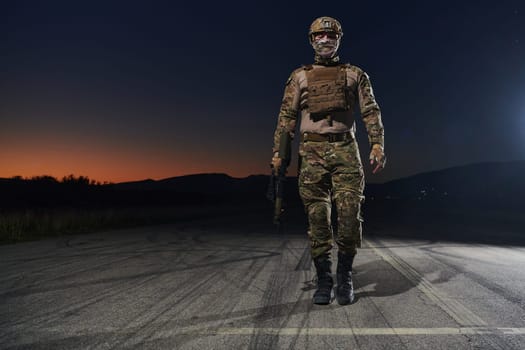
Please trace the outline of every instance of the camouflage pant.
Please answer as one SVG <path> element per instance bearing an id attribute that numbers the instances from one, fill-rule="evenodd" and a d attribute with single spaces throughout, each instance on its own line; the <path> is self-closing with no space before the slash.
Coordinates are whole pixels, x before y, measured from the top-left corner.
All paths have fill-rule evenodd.
<path id="1" fill-rule="evenodd" d="M 350 140 L 339 142 L 304 142 L 300 144 L 299 151 L 301 158 L 301 163 L 299 179 L 299 192 L 307 213 L 309 226 L 308 233 L 311 245 L 311 252 L 313 259 L 330 251 L 333 244 L 333 231 L 331 221 L 332 202 L 334 201 L 337 209 L 337 232 L 334 238 L 341 252 L 356 254 L 356 248 L 361 246 L 362 232 L 362 219 L 360 207 L 363 200 L 364 180 L 364 175 L 357 142 Z"/>

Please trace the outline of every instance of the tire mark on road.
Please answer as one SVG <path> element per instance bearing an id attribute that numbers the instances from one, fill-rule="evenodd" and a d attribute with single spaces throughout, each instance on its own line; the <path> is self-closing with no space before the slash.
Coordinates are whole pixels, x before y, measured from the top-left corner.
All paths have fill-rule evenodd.
<path id="1" fill-rule="evenodd" d="M 262 298 L 263 307 L 254 318 L 255 323 L 259 323 L 268 320 L 272 320 L 272 323 L 277 323 L 279 328 L 283 327 L 289 318 L 290 313 L 287 313 L 288 318 L 280 319 L 280 312 L 283 312 L 275 307 L 270 306 L 281 304 L 284 290 L 282 287 L 287 282 L 281 273 L 273 273 L 267 284 L 267 287 Z M 256 331 L 251 338 L 247 348 L 256 350 L 263 348 L 273 349 L 277 347 L 279 337 L 270 335 L 262 334 Z M 283 271 L 282 266 L 285 266 L 285 255 L 281 254 L 277 265 L 282 267 L 277 271 Z M 289 241 L 284 239 L 279 247 L 279 251 L 284 252 L 286 246 Z M 297 300 L 292 307 L 292 309 L 296 307 L 300 300 Z"/>
<path id="2" fill-rule="evenodd" d="M 29 275 L 33 274 L 42 273 L 48 271 L 56 272 L 57 267 L 69 266 L 70 265 L 76 263 L 86 264 L 86 258 L 93 257 L 99 258 L 103 256 L 113 257 L 120 254 L 113 252 L 114 248 L 119 248 L 128 247 L 131 245 L 136 245 L 138 242 L 132 242 L 128 244 L 115 246 L 103 250 L 94 254 L 91 253 L 87 254 L 63 255 L 62 256 L 52 255 L 32 259 L 31 262 L 42 260 L 50 260 L 51 263 L 42 266 L 42 263 L 39 263 L 38 268 L 31 271 L 27 271 L 27 266 L 21 265 L 17 267 L 19 268 L 10 276 L 5 277 L 1 280 L 2 284 L 10 279 L 18 277 L 21 271 L 25 274 Z M 114 261 L 99 263 L 100 264 L 91 265 L 87 268 L 83 268 L 75 270 L 75 268 L 71 269 L 65 271 L 65 274 L 59 276 L 38 281 L 39 283 L 51 281 L 65 277 L 66 278 L 76 274 L 95 269 L 101 266 L 109 265 L 120 260 L 114 260 Z M 130 258 L 128 253 L 122 260 L 126 260 Z M 64 260 L 62 259 L 67 259 L 66 261 L 56 262 L 57 259 Z M 109 251 L 109 254 L 104 252 Z"/>
<path id="3" fill-rule="evenodd" d="M 153 312 L 149 310 L 133 320 L 130 324 L 148 322 L 136 331 L 129 341 L 135 344 L 142 344 L 155 337 L 159 330 L 166 327 L 169 323 L 170 328 L 176 328 L 179 323 L 171 318 L 165 321 L 156 322 L 163 316 L 172 311 L 176 307 L 186 301 L 185 308 L 194 303 L 197 298 L 204 293 L 199 293 L 200 290 L 206 291 L 214 284 L 222 279 L 222 273 L 217 273 L 216 267 L 217 263 L 213 264 L 204 264 L 209 270 L 203 275 L 207 278 L 202 282 L 202 278 L 194 283 L 194 287 L 182 297 L 172 302 L 172 293 L 167 293 L 161 302 L 157 303 Z M 228 251 L 229 259 L 221 261 L 243 261 L 249 259 L 243 255 L 248 251 L 240 250 L 234 251 L 237 255 L 232 257 L 232 250 Z M 174 340 L 178 346 L 188 341 L 187 335 L 183 336 L 179 335 Z M 230 291 L 225 288 L 215 298 L 221 298 L 221 296 L 225 298 L 220 300 L 225 300 Z M 185 320 L 179 325 L 189 325 L 191 321 L 195 322 L 195 320 Z M 128 341 L 121 344 L 116 344 L 117 347 L 130 345 Z M 197 310 L 205 311 L 208 308 L 206 304 Z M 224 319 L 224 313 L 221 311 L 220 319 Z M 248 278 L 248 285 L 253 279 Z M 147 321 L 139 320 L 144 317 Z M 267 261 L 263 264 L 263 268 L 267 263 Z M 203 244 L 207 242 L 201 240 Z M 201 266 L 198 264 L 193 266 Z M 202 258 L 207 260 L 207 257 Z M 200 240 L 193 240 L 196 242 Z"/>
<path id="4" fill-rule="evenodd" d="M 394 328 L 380 308 L 375 302 L 373 298 L 364 298 L 366 302 L 370 304 L 372 308 L 376 310 L 376 313 L 380 316 L 383 321 L 388 327 L 389 330 Z M 397 342 L 395 343 L 392 341 L 389 342 L 389 348 L 393 348 L 397 349 L 399 347 L 407 348 L 402 339 L 398 334 L 396 337 Z M 361 285 L 358 274 L 352 276 L 355 281 L 355 285 Z M 347 311 L 345 314 L 351 325 L 350 316 Z M 361 345 L 358 342 L 357 338 L 355 338 L 356 343 L 361 349 Z M 356 291 L 356 298 L 359 293 L 359 288 Z M 350 328 L 355 336 L 354 328 Z M 354 302 L 358 302 L 361 298 L 360 298 Z M 364 242 L 367 244 L 367 241 Z"/>
<path id="5" fill-rule="evenodd" d="M 452 298 L 442 291 L 437 288 L 409 264 L 389 249 L 381 246 L 381 243 L 376 240 L 368 240 L 366 243 L 375 253 L 397 270 L 416 286 L 421 291 L 431 300 L 457 322 L 460 327 L 470 327 L 475 330 L 480 328 L 487 327 L 487 323 L 473 312 L 458 301 Z M 476 339 L 480 339 L 484 342 L 490 344 L 491 349 L 506 350 L 515 348 L 499 335 L 488 336 L 481 333 L 477 335 Z M 470 341 L 474 340 L 468 335 L 464 335 Z M 370 242 L 375 244 L 371 246 Z"/>
<path id="6" fill-rule="evenodd" d="M 136 330 L 130 334 L 128 340 L 121 342 L 113 343 L 110 349 L 121 348 L 128 346 L 130 341 L 141 344 L 153 335 L 158 329 L 158 325 L 156 321 L 175 307 L 187 300 L 189 305 L 197 294 L 198 295 L 197 291 L 213 284 L 220 277 L 212 270 L 202 274 L 207 277 L 201 278 L 197 283 L 190 283 L 195 280 L 192 276 L 181 283 L 193 286 L 181 296 L 173 299 L 173 291 L 180 289 L 177 287 L 168 291 L 149 309 L 143 312 L 122 328 L 132 328 Z M 102 342 L 93 346 L 98 349 L 102 343 L 106 343 L 105 339 L 100 341 Z M 134 327 L 133 324 L 139 324 Z"/>
<path id="7" fill-rule="evenodd" d="M 450 297 L 438 289 L 422 275 L 409 264 L 394 253 L 388 248 L 383 248 L 380 243 L 374 240 L 368 240 L 367 244 L 375 253 L 399 272 L 412 283 L 431 300 L 451 317 L 461 326 L 487 326 L 486 322 L 458 301 Z"/>
<path id="8" fill-rule="evenodd" d="M 443 252 L 434 251 L 430 248 L 424 250 L 428 253 L 430 258 L 434 260 L 438 263 L 458 273 L 461 273 L 481 286 L 491 291 L 506 300 L 520 307 L 521 309 L 525 310 L 525 301 L 521 295 L 513 292 L 495 283 L 488 280 L 483 276 L 472 271 L 469 271 L 459 265 L 454 264 L 446 260 L 445 257 L 457 257 L 457 256 Z"/>
<path id="9" fill-rule="evenodd" d="M 307 247 L 305 247 L 300 259 L 298 263 L 295 268 L 295 271 L 306 270 L 304 271 L 309 271 L 311 268 L 312 261 L 311 257 L 310 248 L 308 245 Z"/>
<path id="10" fill-rule="evenodd" d="M 161 271 L 144 273 L 132 277 L 135 278 L 144 278 L 143 280 L 129 286 L 130 276 L 120 278 L 117 283 L 107 288 L 99 294 L 88 298 L 79 303 L 75 301 L 68 306 L 60 306 L 60 309 L 48 310 L 44 313 L 40 315 L 30 314 L 14 322 L 11 320 L 6 321 L 6 325 L 11 327 L 16 328 L 28 322 L 37 323 L 39 326 L 51 323 L 61 319 L 68 314 L 74 314 L 103 300 L 125 292 L 128 292 L 140 288 L 153 280 L 161 277 L 167 273 L 173 272 L 171 270 L 167 269 Z M 183 253 L 174 261 L 166 263 L 163 267 L 169 266 L 174 263 L 178 263 L 183 257 Z M 36 300 L 30 304 L 36 304 L 40 300 Z M 41 299 L 45 299 L 46 295 L 43 295 Z"/>

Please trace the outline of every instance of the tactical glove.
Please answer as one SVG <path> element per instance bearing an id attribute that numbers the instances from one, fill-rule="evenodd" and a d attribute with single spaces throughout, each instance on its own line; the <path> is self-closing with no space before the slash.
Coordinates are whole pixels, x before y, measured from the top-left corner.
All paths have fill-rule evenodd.
<path id="1" fill-rule="evenodd" d="M 279 169 L 282 163 L 282 159 L 279 157 L 279 153 L 277 152 L 275 152 L 271 162 L 273 168 L 277 170 L 278 169 Z"/>
<path id="2" fill-rule="evenodd" d="M 386 157 L 385 155 L 383 146 L 379 144 L 373 144 L 370 155 L 370 164 L 374 167 L 373 172 L 374 174 L 380 171 L 385 167 L 386 161 Z"/>

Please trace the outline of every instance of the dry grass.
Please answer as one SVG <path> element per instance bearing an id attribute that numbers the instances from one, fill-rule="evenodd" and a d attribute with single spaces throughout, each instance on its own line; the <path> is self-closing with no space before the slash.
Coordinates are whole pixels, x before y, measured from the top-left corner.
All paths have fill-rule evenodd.
<path id="1" fill-rule="evenodd" d="M 68 234 L 93 232 L 102 229 L 131 227 L 152 224 L 170 223 L 210 215 L 218 215 L 217 208 L 209 208 L 181 207 L 172 207 L 144 208 L 136 207 L 132 208 L 82 209 L 63 208 L 43 209 L 35 209 L 20 211 L 0 212 L 0 243 L 12 243 Z"/>

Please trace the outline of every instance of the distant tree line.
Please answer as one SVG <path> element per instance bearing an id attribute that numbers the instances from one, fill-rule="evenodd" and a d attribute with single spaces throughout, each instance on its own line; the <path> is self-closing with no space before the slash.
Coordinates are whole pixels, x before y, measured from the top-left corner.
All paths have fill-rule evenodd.
<path id="1" fill-rule="evenodd" d="M 73 174 L 69 174 L 71 175 L 64 176 L 59 180 L 53 176 L 47 175 L 34 176 L 30 177 L 14 176 L 7 179 L 13 181 L 19 181 L 32 182 L 44 184 L 56 184 L 60 183 L 69 185 L 90 186 L 95 186 L 110 185 L 114 183 L 106 181 L 102 182 L 91 179 L 87 176 L 76 176 Z"/>
<path id="2" fill-rule="evenodd" d="M 215 194 L 195 193 L 183 193 L 167 188 L 150 189 L 130 188 L 109 182 L 102 182 L 93 180 L 86 176 L 76 176 L 72 174 L 58 179 L 52 176 L 46 175 L 28 177 L 16 176 L 9 178 L 0 178 L 0 212 L 5 211 L 33 209 L 60 208 L 77 208 L 81 209 L 130 207 L 145 206 L 171 206 L 203 204 L 213 204 L 222 202 L 226 199 Z"/>

